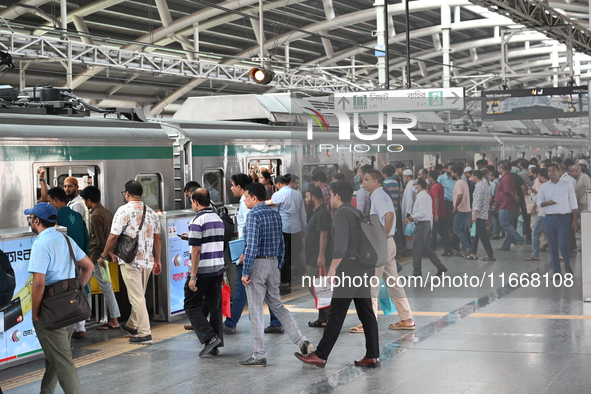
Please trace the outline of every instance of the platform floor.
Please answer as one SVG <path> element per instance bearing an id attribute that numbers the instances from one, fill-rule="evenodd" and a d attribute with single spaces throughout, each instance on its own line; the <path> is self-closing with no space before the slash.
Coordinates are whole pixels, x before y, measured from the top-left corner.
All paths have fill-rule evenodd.
<path id="1" fill-rule="evenodd" d="M 540 262 L 525 262 L 531 248 L 528 244 L 517 251 L 496 252 L 497 262 L 467 261 L 456 257 L 443 260 L 452 276 L 493 274 L 496 279 L 492 286 L 463 289 L 428 289 L 406 288 L 417 327 L 416 331 L 391 331 L 387 326 L 399 319 L 396 315 L 379 317 L 382 368 L 372 370 L 359 369 L 352 362 L 364 356 L 364 335 L 348 333 L 348 329 L 359 323 L 352 306 L 337 343 L 324 370 L 303 364 L 292 355 L 298 350 L 286 334 L 266 334 L 267 368 L 239 368 L 236 363 L 250 357 L 250 325 L 247 315 L 243 315 L 236 335 L 226 335 L 220 357 L 198 358 L 201 347 L 194 333 L 183 330 L 186 319 L 169 324 L 153 323 L 153 345 L 129 345 L 122 331 L 88 331 L 85 339 L 73 341 L 75 359 L 85 393 L 334 393 L 494 393 L 505 392 L 528 393 L 587 393 L 591 391 L 591 305 L 581 302 L 581 254 L 574 260 L 575 285 L 570 288 L 500 286 L 500 273 L 546 273 L 549 269 L 549 255 L 542 252 Z M 37 360 L 0 371 L 0 385 L 6 394 L 38 394 L 43 370 L 43 360 Z M 306 323 L 316 319 L 313 298 L 305 290 L 296 290 L 284 300 L 308 339 L 316 344 L 322 336 L 322 329 L 308 327 Z M 436 271 L 425 257 L 422 272 Z M 413 272 L 407 259 L 402 275 Z M 494 250 L 500 247 L 500 241 L 493 241 Z"/>

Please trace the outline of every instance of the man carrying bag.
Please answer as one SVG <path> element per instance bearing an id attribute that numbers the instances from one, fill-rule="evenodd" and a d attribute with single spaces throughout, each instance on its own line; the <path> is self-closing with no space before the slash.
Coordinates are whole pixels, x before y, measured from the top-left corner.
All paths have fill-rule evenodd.
<path id="1" fill-rule="evenodd" d="M 75 394 L 82 393 L 79 376 L 72 360 L 71 345 L 71 337 L 76 319 L 69 325 L 51 330 L 46 327 L 46 313 L 41 311 L 50 303 L 44 303 L 50 295 L 46 290 L 62 282 L 66 284 L 76 277 L 76 265 L 80 269 L 78 282 L 82 296 L 80 300 L 84 299 L 82 288 L 90 280 L 94 266 L 92 262 L 78 246 L 75 242 L 57 231 L 54 226 L 57 220 L 57 209 L 48 203 L 39 203 L 34 208 L 25 210 L 32 231 L 38 235 L 32 246 L 28 271 L 33 274 L 32 297 L 32 314 L 34 329 L 45 355 L 46 369 L 41 385 L 41 393 L 54 393 L 58 380 L 65 394 Z"/>

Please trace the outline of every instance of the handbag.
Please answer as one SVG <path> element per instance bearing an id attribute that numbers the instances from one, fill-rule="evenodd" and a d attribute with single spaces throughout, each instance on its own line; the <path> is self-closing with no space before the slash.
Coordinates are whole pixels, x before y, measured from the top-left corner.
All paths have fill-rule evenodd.
<path id="1" fill-rule="evenodd" d="M 229 285 L 226 283 L 225 277 L 222 283 L 222 292 L 221 290 L 222 296 L 222 315 L 226 316 L 227 318 L 231 318 L 231 289 Z"/>
<path id="2" fill-rule="evenodd" d="M 139 234 L 142 228 L 146 214 L 146 205 L 144 204 L 142 219 L 139 226 L 136 237 L 134 238 L 122 233 L 119 237 L 115 246 L 113 249 L 113 253 L 125 262 L 128 263 L 132 263 L 135 259 L 137 255 Z"/>
<path id="3" fill-rule="evenodd" d="M 320 283 L 320 286 L 316 286 L 314 283 L 314 278 L 312 278 L 313 292 L 314 297 L 316 306 L 316 309 L 323 309 L 329 307 L 330 305 L 333 293 L 332 284 L 328 280 L 326 274 L 326 270 L 324 267 L 320 267 L 318 273 L 318 279 Z"/>
<path id="4" fill-rule="evenodd" d="M 388 292 L 384 279 L 382 278 L 380 282 L 380 286 L 378 294 L 379 300 L 380 305 L 384 315 L 387 316 L 393 313 L 397 310 Z"/>
<path id="5" fill-rule="evenodd" d="M 51 285 L 46 286 L 40 307 L 40 315 L 47 330 L 53 330 L 65 327 L 87 319 L 91 316 L 91 309 L 89 305 L 84 291 L 81 285 L 79 278 L 74 278 L 59 281 Z M 69 248 L 72 263 L 75 267 L 75 258 L 69 238 L 64 235 Z"/>
<path id="6" fill-rule="evenodd" d="M 408 221 L 404 229 L 404 235 L 408 237 L 413 237 L 415 228 L 415 223 L 412 221 Z"/>

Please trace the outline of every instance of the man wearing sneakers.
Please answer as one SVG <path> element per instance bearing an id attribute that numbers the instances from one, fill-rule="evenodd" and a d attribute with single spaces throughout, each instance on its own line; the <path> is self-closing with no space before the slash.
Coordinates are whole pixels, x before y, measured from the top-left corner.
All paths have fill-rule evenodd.
<path id="1" fill-rule="evenodd" d="M 188 226 L 189 234 L 189 244 L 191 248 L 191 257 L 190 274 L 184 289 L 185 296 L 184 303 L 184 309 L 199 340 L 204 346 L 199 354 L 200 358 L 208 354 L 219 355 L 219 347 L 223 347 L 221 299 L 221 290 L 223 275 L 225 269 L 223 256 L 224 252 L 224 223 L 211 207 L 210 196 L 207 189 L 201 188 L 192 193 L 192 207 L 197 213 Z M 210 318 L 209 321 L 203 311 L 204 306 L 209 312 Z"/>
<path id="2" fill-rule="evenodd" d="M 265 367 L 266 363 L 264 341 L 263 302 L 265 301 L 272 312 L 279 318 L 292 341 L 299 346 L 301 353 L 306 354 L 312 351 L 312 345 L 300 331 L 296 321 L 282 303 L 279 290 L 280 270 L 284 262 L 284 252 L 285 248 L 282 230 L 281 218 L 277 210 L 265 205 L 266 195 L 265 186 L 257 182 L 245 186 L 245 204 L 251 210 L 247 215 L 244 233 L 245 242 L 244 255 L 244 264 L 242 274 L 242 282 L 245 287 L 249 304 L 249 313 L 252 324 L 251 330 L 252 344 L 252 357 L 237 364 L 242 366 Z"/>
<path id="3" fill-rule="evenodd" d="M 120 328 L 131 335 L 130 344 L 147 344 L 152 342 L 149 317 L 146 305 L 145 294 L 147 284 L 151 273 L 158 275 L 162 271 L 161 260 L 161 228 L 158 216 L 153 210 L 141 201 L 143 189 L 139 182 L 131 180 L 125 184 L 125 190 L 121 193 L 127 203 L 119 208 L 114 215 L 110 234 L 102 254 L 97 262 L 101 264 L 106 260 L 108 255 L 121 266 L 121 274 L 127 288 L 129 300 L 131 304 L 132 312 L 125 326 L 121 324 Z M 128 262 L 118 258 L 112 251 L 122 233 L 138 240 L 138 247 L 136 256 L 133 260 Z"/>

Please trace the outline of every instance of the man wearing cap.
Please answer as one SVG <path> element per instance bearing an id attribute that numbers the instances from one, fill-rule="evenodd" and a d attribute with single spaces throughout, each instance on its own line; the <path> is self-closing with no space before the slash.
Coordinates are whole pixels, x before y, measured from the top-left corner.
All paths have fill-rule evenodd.
<path id="1" fill-rule="evenodd" d="M 64 191 L 65 191 L 69 201 L 67 204 L 68 207 L 77 212 L 81 215 L 85 223 L 88 223 L 88 211 L 81 196 L 79 195 L 78 188 L 79 188 L 77 179 L 73 177 L 67 177 L 64 181 Z M 87 227 L 88 230 L 88 224 Z"/>
<path id="2" fill-rule="evenodd" d="M 70 250 L 65 235 L 61 234 L 56 230 L 55 225 L 58 217 L 56 208 L 49 203 L 41 202 L 31 209 L 25 210 L 32 232 L 38 235 L 35 239 L 32 246 L 28 270 L 33 276 L 32 289 L 32 316 L 35 333 L 44 352 L 45 360 L 45 372 L 41 384 L 41 393 L 54 393 L 58 380 L 65 394 L 81 394 L 82 390 L 79 377 L 72 358 L 71 347 L 71 338 L 74 328 L 73 324 L 59 329 L 47 330 L 40 312 L 40 307 L 46 287 L 59 281 L 76 277 L 76 267 L 78 265 L 80 282 L 83 286 L 87 284 L 91 277 L 93 269 L 92 262 L 73 240 L 69 238 L 76 262 L 72 261 Z"/>
<path id="3" fill-rule="evenodd" d="M 588 175 L 583 172 L 580 164 L 576 164 L 571 167 L 571 174 L 576 180 L 576 184 L 575 191 L 577 199 L 578 205 L 578 213 L 587 210 L 587 205 L 586 190 L 591 188 L 591 179 Z"/>
<path id="4" fill-rule="evenodd" d="M 591 176 L 591 174 L 589 170 L 587 161 L 584 159 L 580 159 L 579 161 L 578 159 L 578 164 L 580 164 L 582 168 L 582 171 L 589 176 Z"/>

